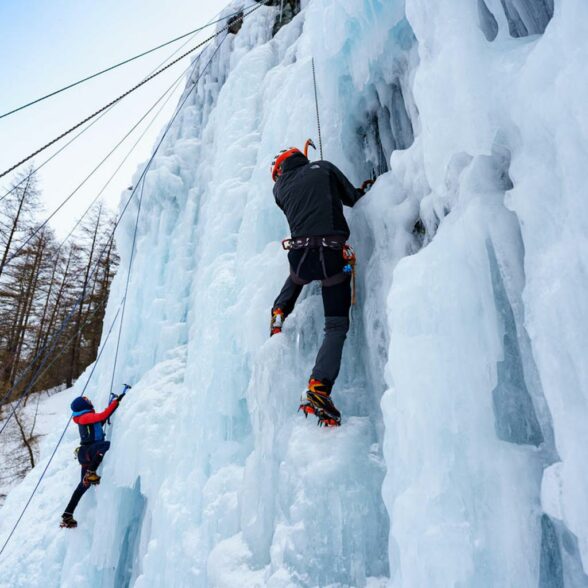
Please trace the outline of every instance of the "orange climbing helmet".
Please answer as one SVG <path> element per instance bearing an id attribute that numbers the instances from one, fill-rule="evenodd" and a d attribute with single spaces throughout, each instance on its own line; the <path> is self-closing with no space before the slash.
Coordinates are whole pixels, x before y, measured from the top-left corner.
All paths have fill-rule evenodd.
<path id="1" fill-rule="evenodd" d="M 271 172 L 273 181 L 275 182 L 282 172 L 282 164 L 290 157 L 295 154 L 301 154 L 300 149 L 293 147 L 285 150 L 280 151 L 275 157 L 272 163 L 271 168 Z"/>
<path id="2" fill-rule="evenodd" d="M 280 151 L 275 157 L 271 165 L 271 170 L 272 178 L 275 182 L 282 172 L 282 165 L 290 156 L 297 154 L 302 154 L 308 158 L 308 151 L 309 147 L 316 148 L 311 138 L 306 141 L 303 154 L 298 148 L 294 147 Z"/>

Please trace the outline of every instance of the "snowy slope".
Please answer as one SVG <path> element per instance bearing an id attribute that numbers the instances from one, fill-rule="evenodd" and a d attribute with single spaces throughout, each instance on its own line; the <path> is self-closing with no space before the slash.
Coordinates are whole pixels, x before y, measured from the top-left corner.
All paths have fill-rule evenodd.
<path id="1" fill-rule="evenodd" d="M 72 428 L 0 562 L 0 586 L 400 586 L 405 587 L 586 586 L 588 469 L 583 454 L 588 440 L 587 303 L 587 213 L 582 203 L 588 140 L 588 107 L 584 98 L 588 44 L 588 7 L 584 1 L 470 0 L 308 0 L 295 20 L 270 38 L 277 8 L 263 7 L 247 20 L 238 35 L 224 41 L 194 88 L 147 175 L 115 383 L 134 383 L 111 430 L 113 446 L 103 465 L 104 484 L 88 493 L 78 509 L 79 529 L 65 533 L 56 524 L 80 473 L 70 456 L 78 433 Z M 308 288 L 281 336 L 267 339 L 269 309 L 288 271 L 279 241 L 287 235 L 287 224 L 272 200 L 269 163 L 277 150 L 316 135 L 311 57 L 317 66 L 325 154 L 357 184 L 375 170 L 378 183 L 349 215 L 359 260 L 359 297 L 334 398 L 344 415 L 343 428 L 324 431 L 295 412 L 321 338 L 322 312 L 318 288 Z M 104 324 L 113 322 L 124 292 L 137 207 L 134 201 L 116 238 L 122 259 Z M 1 545 L 38 480 L 38 467 L 9 496 L 0 515 Z M 116 340 L 109 340 L 87 392 L 100 404 L 108 399 Z M 44 443 L 44 456 L 52 452 L 60 430 Z M 195 71 L 203 70 L 215 47 L 207 49 Z"/>
<path id="2" fill-rule="evenodd" d="M 32 435 L 33 439 L 31 446 L 35 463 L 38 459 L 43 438 L 57 427 L 64 427 L 64 411 L 68 411 L 71 400 L 71 393 L 66 391 L 61 386 L 32 395 L 27 403 L 23 405 L 18 413 L 18 418 L 28 439 Z M 4 497 L 22 478 L 31 467 L 29 453 L 22 440 L 22 436 L 16 419 L 12 418 L 6 428 L 0 447 L 0 504 L 4 503 Z M 5 422 L 0 418 L 0 426 Z M 4 416 L 10 413 L 6 409 Z"/>

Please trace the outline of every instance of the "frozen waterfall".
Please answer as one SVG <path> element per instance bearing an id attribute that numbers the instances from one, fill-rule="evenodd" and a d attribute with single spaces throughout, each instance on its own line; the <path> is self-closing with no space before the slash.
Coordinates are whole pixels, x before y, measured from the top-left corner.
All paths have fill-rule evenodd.
<path id="1" fill-rule="evenodd" d="M 189 95 L 146 176 L 115 385 L 135 384 L 115 418 L 101 486 L 85 496 L 77 512 L 81 525 L 71 533 L 58 529 L 59 517 L 80 474 L 71 455 L 78 433 L 71 427 L 24 519 L 0 559 L 0 587 L 316 587 L 588 587 L 588 464 L 584 453 L 588 443 L 588 296 L 588 213 L 584 202 L 588 136 L 587 70 L 588 4 L 583 0 L 301 0 L 300 12 L 282 28 L 274 27 L 281 3 L 260 8 L 234 33 L 204 51 L 185 87 Z M 288 235 L 286 222 L 273 200 L 269 166 L 275 151 L 317 136 L 311 60 L 315 57 L 325 154 L 357 184 L 376 173 L 378 182 L 348 215 L 358 256 L 358 299 L 334 397 L 344 416 L 341 429 L 323 429 L 295 412 L 322 336 L 322 306 L 318 287 L 307 286 L 282 335 L 268 339 L 269 311 L 289 268 L 279 242 Z M 0 514 L 0 545 L 13 527 L 60 435 L 57 430 L 44 440 L 41 464 L 9 495 Z M 116 236 L 122 264 L 113 286 L 104 326 L 112 324 L 123 295 L 137 210 L 134 199 Z M 102 406 L 108 398 L 115 343 L 109 340 L 87 392 Z M 226 15 L 244 7 L 234 0 Z M 79 393 L 89 371 L 75 385 Z"/>

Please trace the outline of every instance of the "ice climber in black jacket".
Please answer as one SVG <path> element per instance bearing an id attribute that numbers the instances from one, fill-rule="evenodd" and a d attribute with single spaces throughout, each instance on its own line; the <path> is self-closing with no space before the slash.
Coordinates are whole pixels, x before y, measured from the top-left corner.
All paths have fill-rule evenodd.
<path id="1" fill-rule="evenodd" d="M 325 319 L 324 340 L 318 353 L 305 396 L 300 407 L 307 414 L 316 414 L 321 425 L 338 426 L 341 422 L 341 415 L 330 398 L 331 391 L 339 373 L 343 348 L 349 326 L 349 312 L 352 300 L 351 284 L 355 258 L 352 250 L 346 243 L 350 233 L 343 211 L 343 205 L 351 207 L 365 194 L 365 190 L 372 182 L 368 181 L 359 189 L 355 188 L 338 168 L 328 161 L 311 162 L 299 149 L 291 148 L 280 153 L 272 162 L 272 177 L 275 181 L 274 194 L 276 202 L 287 217 L 292 237 L 284 241 L 283 246 L 288 252 L 290 274 L 272 308 L 271 335 L 280 333 L 285 319 L 292 311 L 304 285 L 316 280 L 321 280 Z"/>

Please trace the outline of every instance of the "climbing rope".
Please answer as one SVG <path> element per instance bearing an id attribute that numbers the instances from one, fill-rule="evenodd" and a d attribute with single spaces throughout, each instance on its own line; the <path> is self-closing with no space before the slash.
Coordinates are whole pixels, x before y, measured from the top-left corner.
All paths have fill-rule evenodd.
<path id="1" fill-rule="evenodd" d="M 145 176 L 166 136 L 178 115 L 181 111 L 184 105 L 196 86 L 198 80 L 196 80 L 181 101 L 148 162 L 137 186 L 141 183 L 141 189 L 131 249 L 131 253 L 125 288 L 125 302 L 123 305 L 114 361 L 111 382 L 111 390 L 113 389 L 123 325 L 126 306 L 126 300 L 129 287 L 133 260 L 134 259 L 135 247 L 138 229 L 145 182 Z M 200 79 L 212 62 L 228 35 L 227 34 L 218 45 L 212 54 L 209 60 L 200 73 L 199 77 Z"/>
<path id="2" fill-rule="evenodd" d="M 139 54 L 124 60 L 120 62 L 58 89 L 7 112 L 0 114 L 0 120 L 27 108 L 86 82 L 134 61 L 172 44 L 187 37 L 192 37 L 203 30 L 213 25 L 238 15 L 241 10 L 220 19 L 214 20 L 191 31 L 179 36 L 148 50 L 144 51 Z"/>
<path id="3" fill-rule="evenodd" d="M 42 378 L 55 363 L 65 352 L 69 350 L 68 344 L 74 341 L 76 337 L 80 336 L 84 330 L 96 316 L 100 310 L 105 307 L 107 300 L 103 299 L 93 310 L 90 314 L 86 316 L 78 331 L 63 345 L 60 352 L 54 356 L 52 360 L 35 379 L 37 381 L 41 380 Z M 25 400 L 25 406 L 27 401 Z"/>
<path id="4" fill-rule="evenodd" d="M 47 353 L 40 363 L 31 380 L 20 395 L 16 403 L 11 406 L 12 410 L 4 422 L 0 430 L 0 436 L 18 409 L 24 397 L 28 395 L 42 370 L 55 349 L 58 342 L 65 330 L 67 326 L 72 319 L 78 306 L 82 301 L 82 295 L 80 295 L 73 305 L 65 320 L 63 322 L 60 328 L 51 339 L 36 355 L 31 362 L 30 366 L 34 365 L 36 361 L 42 357 L 47 349 Z M 8 390 L 0 401 L 1 405 L 11 395 L 24 378 L 28 371 L 26 369 L 12 387 Z M 109 246 L 111 241 L 114 236 L 114 230 L 113 234 L 102 250 L 97 262 L 93 269 L 89 275 L 89 279 L 92 278 L 101 261 L 102 256 Z"/>
<path id="5" fill-rule="evenodd" d="M 319 147 L 321 160 L 325 159 L 324 158 L 323 153 L 323 147 L 321 130 L 320 115 L 318 96 L 318 91 L 316 74 L 315 61 L 313 56 L 312 61 L 312 68 L 314 91 L 317 123 L 319 142 Z"/>
<path id="6" fill-rule="evenodd" d="M 81 394 L 84 395 L 102 355 L 117 319 L 120 311 L 122 312 L 115 355 L 115 367 L 117 362 L 123 321 L 129 286 L 139 221 L 145 176 L 170 129 L 175 120 L 181 111 L 188 98 L 192 93 L 198 82 L 207 69 L 218 52 L 222 44 L 228 35 L 226 35 L 213 52 L 210 59 L 202 70 L 190 89 L 183 98 L 157 144 L 149 161 L 145 167 L 114 228 L 113 232 L 121 221 L 128 206 L 140 183 L 142 187 L 135 224 L 132 248 L 124 296 L 99 353 Z M 41 475 L 23 509 L 0 550 L 0 555 L 3 553 L 30 504 L 58 450 L 64 438 L 72 419 L 71 415 Z M 22 399 L 22 395 L 15 409 Z M 113 380 L 115 371 L 113 369 Z M 265 0 L 263 4 L 269 1 Z"/>
<path id="7" fill-rule="evenodd" d="M 64 244 L 71 236 L 84 218 L 90 211 L 116 176 L 138 145 L 155 122 L 171 98 L 181 79 L 180 77 L 176 84 L 149 123 L 145 128 L 114 171 L 88 206 L 80 218 L 76 222 L 65 238 L 59 244 L 56 251 L 60 251 Z"/>
<path id="8" fill-rule="evenodd" d="M 16 404 L 0 430 L 0 436 L 5 429 L 8 423 L 20 405 L 23 397 L 29 393 L 46 361 L 52 352 L 65 329 L 73 317 L 74 312 L 81 300 L 78 298 L 56 334 L 43 346 L 35 356 L 29 365 L 29 369 L 40 359 L 47 349 L 49 349 L 48 353 L 28 385 L 20 396 Z M 0 405 L 5 402 L 19 385 L 27 374 L 28 368 L 7 391 L 0 400 Z M 114 234 L 126 211 L 128 206 L 136 191 L 136 187 L 132 192 L 123 209 L 119 218 L 113 228 L 111 238 L 113 238 Z M 198 80 L 195 80 L 191 89 L 185 96 L 173 117 L 171 122 L 173 122 L 190 94 L 195 86 Z M 200 77 L 204 74 L 226 37 L 224 38 L 213 53 L 212 57 L 200 73 Z M 91 278 L 99 265 L 102 256 L 106 250 L 106 245 L 100 254 L 94 269 L 90 275 Z M 149 166 L 167 133 L 167 129 L 159 143 L 148 165 Z M 260 7 L 258 6 L 240 18 L 244 18 Z M 148 168 L 147 166 L 141 176 L 138 183 L 140 183 Z M 265 0 L 262 5 L 266 4 L 269 0 Z"/>
<path id="9" fill-rule="evenodd" d="M 36 376 L 44 366 L 72 318 L 77 307 L 81 301 L 81 295 L 75 302 L 60 328 L 47 344 L 46 343 L 33 359 L 30 365 L 33 365 L 42 355 L 46 349 L 49 349 L 48 353 L 39 366 L 37 372 L 29 384 L 25 389 L 12 409 L 0 430 L 0 436 L 18 409 L 23 398 L 30 390 L 36 380 Z M 137 186 L 141 183 L 168 132 L 171 125 L 174 121 L 188 98 L 194 89 L 198 80 L 195 80 L 190 90 L 186 94 L 177 108 L 174 115 L 156 147 L 147 165 L 143 170 L 136 185 L 128 199 L 119 217 L 112 230 L 111 236 L 109 240 L 101 251 L 95 266 L 89 276 L 91 278 L 99 266 L 101 260 L 109 245 L 110 240 L 114 238 L 114 234 L 137 190 Z M 15 383 L 4 395 L 0 402 L 1 405 L 12 393 L 20 383 L 26 374 L 26 370 Z M 203 75 L 216 55 L 226 37 L 219 44 L 214 51 L 211 57 L 202 70 L 198 79 Z M 196 71 L 199 62 L 197 59 L 193 65 L 193 71 Z"/>
<path id="10" fill-rule="evenodd" d="M 125 141 L 138 127 L 166 96 L 169 94 L 163 105 L 165 105 L 186 73 L 192 66 L 192 64 L 182 72 L 171 85 L 141 117 L 131 128 L 106 155 L 44 221 L 34 229 L 6 261 L 4 265 L 9 265 L 21 252 L 32 239 L 41 231 L 92 177 L 109 159 Z M 110 179 L 94 199 L 92 203 L 77 222 L 75 226 L 80 223 L 103 192 L 111 181 Z M 64 241 L 60 244 L 59 249 L 67 239 L 73 232 L 73 229 Z M 152 125 L 152 120 L 147 129 Z M 137 146 L 136 142 L 133 149 Z M 160 109 L 157 114 L 162 111 Z"/>
<path id="11" fill-rule="evenodd" d="M 226 37 L 217 47 L 195 81 L 178 106 L 171 120 L 167 126 L 155 148 L 153 153 L 133 191 L 135 194 L 138 184 L 142 185 L 141 193 L 135 223 L 132 247 L 124 296 L 109 330 L 95 363 L 80 395 L 83 396 L 99 362 L 120 312 L 122 311 L 114 360 L 113 379 L 114 377 L 119 350 L 125 308 L 126 304 L 134 254 L 142 201 L 145 176 L 171 127 L 189 97 L 192 93 L 198 81 L 206 71 L 219 50 Z M 64 438 L 72 419 L 71 415 L 42 473 L 24 507 L 0 550 L 0 555 L 2 554 L 17 528 L 38 489 Z M 128 201 L 126 206 L 131 200 L 132 194 Z M 197 63 L 193 68 L 196 69 Z"/>
<path id="12" fill-rule="evenodd" d="M 70 416 L 64 429 L 60 436 L 56 445 L 32 492 L 18 518 L 12 528 L 0 551 L 0 556 L 3 553 L 24 515 L 47 472 L 63 440 L 71 422 L 73 416 Z M 80 395 L 84 396 L 87 388 L 89 384 L 102 355 L 117 319 L 121 308 L 119 304 L 119 308 L 111 325 L 103 344 L 86 382 Z"/>
<path id="13" fill-rule="evenodd" d="M 78 298 L 72 307 L 72 311 L 68 314 L 61 327 L 51 340 L 42 347 L 30 363 L 28 369 L 22 374 L 8 391 L 3 396 L 0 400 L 0 406 L 14 392 L 32 367 L 41 357 L 49 347 L 49 355 L 52 351 L 54 346 L 69 323 L 77 306 L 81 302 L 81 298 Z M 110 245 L 114 237 L 114 233 L 126 210 L 134 193 L 133 191 L 118 220 L 113 227 L 110 237 L 98 258 L 96 265 L 90 276 L 92 276 L 100 264 L 102 256 Z M 25 392 L 29 392 L 32 386 L 40 376 L 35 373 Z M 110 178 L 101 191 L 103 191 L 114 177 L 124 162 L 124 159 L 115 172 Z M 165 102 L 150 123 L 151 126 L 165 105 Z M 132 151 L 137 145 L 141 138 L 141 136 L 129 152 L 125 159 L 129 157 Z M 67 238 L 73 233 L 73 228 L 67 237 L 60 243 L 59 248 L 63 245 Z M 167 102 L 173 94 L 172 90 L 165 101 Z M 91 206 L 86 210 L 85 215 L 97 199 L 96 197 Z M 178 79 L 178 84 L 181 79 L 185 72 Z M 5 427 L 0 430 L 1 434 Z M 190 68 L 194 67 L 191 63 Z M 40 369 L 43 369 L 41 364 Z M 146 128 L 143 135 L 147 130 Z M 11 418 L 12 414 L 8 417 Z"/>
<path id="14" fill-rule="evenodd" d="M 0 197 L 0 202 L 12 193 L 32 175 L 37 172 L 56 157 L 77 139 L 87 131 L 106 115 L 115 105 L 105 111 L 99 116 L 91 121 L 90 124 L 85 127 L 54 153 L 38 166 L 32 170 L 15 185 Z M 148 75 L 150 75 L 155 72 L 186 46 L 189 42 L 193 40 L 193 37 L 190 37 L 165 59 L 156 66 Z"/>
<path id="15" fill-rule="evenodd" d="M 14 192 L 34 174 L 41 169 L 48 163 L 56 157 L 70 145 L 106 115 L 111 110 L 109 109 L 96 118 L 87 126 L 81 130 L 58 150 L 49 157 L 42 163 L 32 170 L 10 189 L 3 194 L 0 198 L 0 202 Z"/>
<path id="16" fill-rule="evenodd" d="M 44 145 L 0 174 L 0 178 L 5 176 L 17 168 L 62 139 L 109 108 L 119 102 L 156 77 L 177 63 L 226 31 L 237 22 L 242 21 L 248 16 L 266 4 L 269 0 L 264 0 L 246 14 L 243 14 L 235 19 L 232 24 L 224 27 L 203 41 L 181 55 L 165 66 L 161 68 L 107 104 Z"/>

